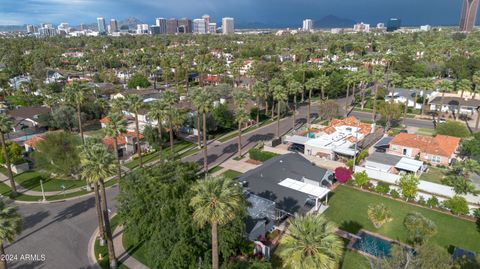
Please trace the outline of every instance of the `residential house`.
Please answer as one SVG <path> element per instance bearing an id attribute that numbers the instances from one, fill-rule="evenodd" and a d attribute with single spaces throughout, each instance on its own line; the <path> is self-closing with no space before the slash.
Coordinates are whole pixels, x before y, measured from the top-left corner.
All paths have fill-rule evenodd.
<path id="1" fill-rule="evenodd" d="M 42 127 L 38 117 L 42 114 L 50 114 L 50 109 L 46 107 L 38 106 L 34 107 L 21 107 L 11 110 L 9 110 L 7 114 L 13 119 L 13 131 L 16 132 L 26 129 L 31 128 L 38 128 Z"/>
<path id="2" fill-rule="evenodd" d="M 397 155 L 375 152 L 368 156 L 365 160 L 364 168 L 393 174 L 409 173 L 413 173 L 419 177 L 425 169 L 424 163 L 413 159 Z"/>
<path id="3" fill-rule="evenodd" d="M 462 98 L 458 96 L 444 96 L 444 98 L 438 96 L 434 98 L 429 102 L 431 112 L 432 111 L 438 111 L 446 113 L 450 112 L 458 115 L 460 114 L 469 115 L 473 115 L 477 113 L 480 106 L 480 100 L 478 99 L 466 98 Z"/>
<path id="4" fill-rule="evenodd" d="M 388 154 L 403 156 L 410 158 L 415 159 L 429 163 L 433 165 L 439 165 L 448 166 L 456 159 L 456 155 L 460 142 L 460 138 L 443 135 L 438 135 L 434 137 L 414 134 L 400 133 L 391 140 L 389 144 Z"/>
<path id="5" fill-rule="evenodd" d="M 408 107 L 412 107 L 413 109 L 414 105 L 416 109 L 421 109 L 422 105 L 421 103 L 417 103 L 415 99 L 416 93 L 415 89 L 395 88 L 393 91 L 393 97 L 392 96 L 392 92 L 388 92 L 386 96 L 385 95 L 385 100 L 386 102 L 390 102 L 393 98 L 393 102 L 403 104 L 407 103 Z M 438 92 L 434 91 L 426 91 L 424 94 L 424 90 L 418 90 L 418 97 L 422 97 L 426 96 L 427 99 L 430 100 L 436 96 L 437 96 Z"/>
<path id="6" fill-rule="evenodd" d="M 125 157 L 130 156 L 136 153 L 137 151 L 137 137 L 136 132 L 129 131 L 126 133 L 122 134 L 115 139 L 117 139 L 118 151 L 119 157 Z M 114 146 L 115 138 L 114 138 L 107 137 L 102 140 L 102 143 L 108 147 L 109 149 L 113 150 Z M 140 143 L 140 147 L 141 146 L 143 151 L 146 150 L 146 146 L 144 143 Z M 139 136 L 141 141 L 144 137 L 141 133 Z"/>
<path id="7" fill-rule="evenodd" d="M 360 142 L 364 140 L 373 133 L 374 129 L 372 124 L 364 123 L 360 122 L 357 118 L 352 116 L 344 119 L 333 119 L 328 126 L 317 130 L 310 130 L 307 132 L 292 136 L 286 136 L 284 141 L 302 145 L 305 147 L 304 153 L 307 155 L 311 155 L 333 160 L 337 159 L 339 157 L 345 157 L 350 158 L 354 156 L 359 152 L 361 148 L 358 144 L 364 144 Z M 357 141 L 357 148 L 354 147 Z"/>
<path id="8" fill-rule="evenodd" d="M 246 75 L 251 68 L 252 68 L 253 64 L 253 60 L 245 60 L 243 64 L 240 68 L 239 72 L 241 76 L 242 76 Z"/>
<path id="9" fill-rule="evenodd" d="M 265 236 L 266 233 L 278 227 L 286 218 L 295 214 L 306 214 L 310 212 L 322 212 L 328 207 L 326 204 L 327 196 L 330 191 L 329 187 L 333 184 L 334 178 L 333 172 L 316 166 L 298 154 L 291 153 L 272 158 L 264 163 L 260 166 L 243 174 L 237 179 L 243 187 L 246 198 L 251 204 L 248 210 L 249 214 L 246 230 L 248 238 L 253 241 Z"/>
<path id="10" fill-rule="evenodd" d="M 51 70 L 47 71 L 47 77 L 44 82 L 46 84 L 55 83 L 63 79 L 64 77 L 59 72 Z"/>

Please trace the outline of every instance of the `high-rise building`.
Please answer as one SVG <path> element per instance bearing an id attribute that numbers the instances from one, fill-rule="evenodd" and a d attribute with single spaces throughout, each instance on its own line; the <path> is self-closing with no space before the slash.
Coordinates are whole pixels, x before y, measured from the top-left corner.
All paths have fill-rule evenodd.
<path id="1" fill-rule="evenodd" d="M 118 32 L 119 31 L 118 24 L 117 20 L 115 19 L 111 19 L 110 22 L 110 33 Z"/>
<path id="2" fill-rule="evenodd" d="M 203 21 L 204 20 L 206 31 L 206 33 L 209 33 L 210 32 L 209 25 L 211 21 L 211 19 L 209 15 L 206 14 L 202 16 Z"/>
<path id="3" fill-rule="evenodd" d="M 313 30 L 313 21 L 310 19 L 305 19 L 304 21 L 303 19 L 303 23 L 302 30 L 305 31 L 309 31 Z"/>
<path id="4" fill-rule="evenodd" d="M 82 24 L 84 23 L 80 24 L 80 31 L 82 31 L 86 30 L 86 28 L 84 24 Z"/>
<path id="5" fill-rule="evenodd" d="M 139 34 L 148 34 L 149 32 L 149 25 L 147 24 L 137 24 L 137 28 L 136 33 Z"/>
<path id="6" fill-rule="evenodd" d="M 397 30 L 401 28 L 401 20 L 397 18 L 391 18 L 387 23 L 387 32 L 392 32 Z"/>
<path id="7" fill-rule="evenodd" d="M 105 19 L 102 17 L 98 17 L 97 20 L 98 33 L 101 35 L 106 34 L 106 26 Z"/>
<path id="8" fill-rule="evenodd" d="M 230 17 L 224 17 L 226 18 L 222 18 L 222 32 L 224 35 L 233 34 L 234 34 L 234 19 Z"/>
<path id="9" fill-rule="evenodd" d="M 198 34 L 206 34 L 207 32 L 206 21 L 203 19 L 194 19 L 193 22 L 193 33 Z"/>
<path id="10" fill-rule="evenodd" d="M 355 32 L 370 32 L 370 24 L 366 24 L 362 22 L 360 23 L 355 24 L 353 28 Z"/>
<path id="11" fill-rule="evenodd" d="M 186 18 L 182 18 L 178 20 L 178 26 L 177 33 L 192 33 L 192 29 L 193 27 L 192 22 L 190 19 Z"/>
<path id="12" fill-rule="evenodd" d="M 177 19 L 172 18 L 167 21 L 167 25 L 166 30 L 167 28 L 167 34 L 173 34 L 177 33 L 178 23 Z"/>
<path id="13" fill-rule="evenodd" d="M 52 24 L 42 24 L 42 26 L 38 29 L 39 35 L 43 37 L 47 37 L 56 36 L 57 34 L 57 30 L 54 28 L 53 28 Z"/>
<path id="14" fill-rule="evenodd" d="M 209 31 L 209 33 L 216 33 L 217 29 L 217 23 L 209 23 L 208 27 Z"/>
<path id="15" fill-rule="evenodd" d="M 463 7 L 461 12 L 460 25 L 460 31 L 463 31 L 468 32 L 472 31 L 476 21 L 476 18 L 479 4 L 479 0 L 464 0 Z"/>
<path id="16" fill-rule="evenodd" d="M 34 26 L 31 24 L 27 24 L 26 27 L 27 33 L 32 34 L 34 33 Z"/>
<path id="17" fill-rule="evenodd" d="M 160 32 L 160 26 L 155 25 L 151 25 L 153 26 L 150 26 L 150 34 L 153 35 L 158 35 L 162 34 Z"/>
<path id="18" fill-rule="evenodd" d="M 164 18 L 156 18 L 156 26 L 160 27 L 159 28 L 159 34 L 166 34 L 167 32 L 167 20 Z"/>

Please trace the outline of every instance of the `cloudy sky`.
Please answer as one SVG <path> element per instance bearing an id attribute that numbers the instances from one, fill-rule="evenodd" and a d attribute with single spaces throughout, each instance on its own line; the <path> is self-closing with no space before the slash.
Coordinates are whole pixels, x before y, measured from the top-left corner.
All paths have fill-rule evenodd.
<path id="1" fill-rule="evenodd" d="M 454 25 L 458 24 L 462 0 L 317 0 L 0 0 L 0 25 L 11 24 L 41 23 L 46 22 L 57 24 L 61 22 L 67 22 L 73 25 L 81 23 L 92 23 L 99 17 L 122 19 L 131 16 L 135 17 L 147 23 L 153 24 L 155 17 L 182 17 L 197 18 L 204 14 L 210 14 L 215 21 L 220 21 L 222 16 L 233 16 L 238 23 L 254 22 L 260 22 L 272 25 L 287 25 L 298 26 L 303 18 L 319 19 L 327 15 L 331 15 L 374 24 L 392 17 L 400 17 L 405 25 L 418 25 L 422 24 L 443 25 Z"/>

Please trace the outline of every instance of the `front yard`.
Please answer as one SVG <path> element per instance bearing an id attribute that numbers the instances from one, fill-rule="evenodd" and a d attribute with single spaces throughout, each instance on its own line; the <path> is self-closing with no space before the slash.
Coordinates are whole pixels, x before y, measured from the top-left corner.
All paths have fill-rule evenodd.
<path id="1" fill-rule="evenodd" d="M 346 186 L 339 186 L 332 195 L 329 204 L 330 206 L 325 213 L 326 217 L 337 224 L 339 228 L 355 234 L 362 228 L 403 242 L 407 242 L 407 232 L 403 225 L 404 218 L 409 213 L 415 211 L 420 213 L 435 222 L 439 232 L 430 239 L 435 243 L 446 248 L 453 246 L 457 246 L 477 252 L 480 251 L 480 234 L 475 223 L 470 221 L 457 218 L 447 214 L 419 207 L 374 194 L 368 193 Z M 380 204 L 382 203 L 392 212 L 393 221 L 384 225 L 380 229 L 376 229 L 369 220 L 367 216 L 367 209 L 370 204 Z"/>
<path id="2" fill-rule="evenodd" d="M 447 171 L 447 169 L 430 166 L 427 172 L 422 173 L 421 177 L 420 175 L 420 180 L 422 180 L 440 184 L 442 184 L 441 180 L 445 175 Z"/>

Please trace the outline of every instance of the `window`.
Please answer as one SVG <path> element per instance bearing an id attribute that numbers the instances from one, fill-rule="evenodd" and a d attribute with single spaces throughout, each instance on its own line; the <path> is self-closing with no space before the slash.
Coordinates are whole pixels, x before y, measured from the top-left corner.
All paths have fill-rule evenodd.
<path id="1" fill-rule="evenodd" d="M 439 163 L 440 163 L 441 159 L 439 156 L 432 156 L 432 162 Z"/>
<path id="2" fill-rule="evenodd" d="M 424 159 L 427 160 L 429 159 L 428 155 L 424 155 Z"/>

